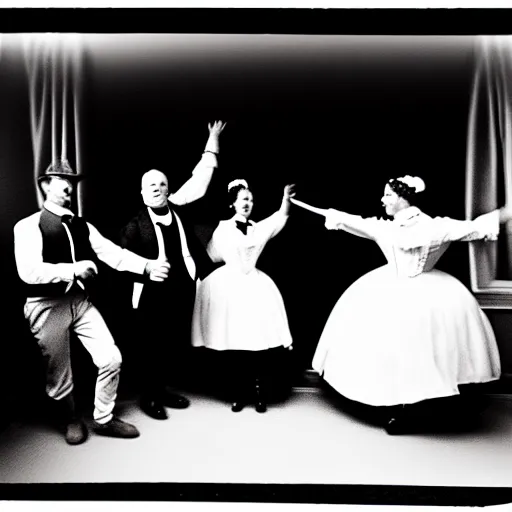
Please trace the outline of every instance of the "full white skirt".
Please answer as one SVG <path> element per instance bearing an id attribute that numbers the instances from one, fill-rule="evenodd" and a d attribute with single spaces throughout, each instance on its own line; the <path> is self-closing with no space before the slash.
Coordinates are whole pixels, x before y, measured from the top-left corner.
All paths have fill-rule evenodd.
<path id="1" fill-rule="evenodd" d="M 283 300 L 277 287 L 268 275 L 255 268 L 246 274 L 234 267 L 224 265 L 212 273 L 202 282 L 198 282 L 192 325 L 192 344 L 197 347 L 202 346 L 217 350 L 246 350 L 257 351 L 282 346 L 288 347 L 293 344 Z"/>
<path id="2" fill-rule="evenodd" d="M 412 278 L 398 278 L 390 266 L 386 265 L 370 272 L 353 283 L 338 300 L 326 324 L 313 359 L 313 368 L 319 372 L 330 385 L 347 398 L 370 405 L 385 406 L 413 403 L 432 398 L 457 395 L 459 384 L 488 382 L 499 378 L 501 369 L 498 349 L 491 325 L 472 294 L 456 278 L 436 269 Z"/>

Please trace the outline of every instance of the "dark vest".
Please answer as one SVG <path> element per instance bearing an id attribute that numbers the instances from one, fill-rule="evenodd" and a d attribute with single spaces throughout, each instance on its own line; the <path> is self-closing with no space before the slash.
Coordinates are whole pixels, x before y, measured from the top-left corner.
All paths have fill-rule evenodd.
<path id="1" fill-rule="evenodd" d="M 181 240 L 180 238 L 178 225 L 175 214 L 171 211 L 172 219 L 172 223 L 168 226 L 164 225 L 160 225 L 163 236 L 166 256 L 171 266 L 171 274 L 185 274 L 189 275 L 183 257 Z"/>
<path id="2" fill-rule="evenodd" d="M 39 227 L 41 231 L 43 248 L 42 252 L 43 262 L 56 264 L 59 263 L 73 263 L 72 259 L 71 248 L 68 236 L 62 222 L 61 217 L 43 208 L 40 218 Z M 81 218 L 75 216 L 72 221 L 68 226 L 72 236 L 75 253 L 75 261 L 86 260 L 96 260 L 96 256 L 90 245 L 89 236 L 89 230 L 85 221 Z M 44 284 L 32 285 L 26 285 L 26 292 L 27 296 L 52 297 L 63 295 L 69 283 L 65 282 Z"/>

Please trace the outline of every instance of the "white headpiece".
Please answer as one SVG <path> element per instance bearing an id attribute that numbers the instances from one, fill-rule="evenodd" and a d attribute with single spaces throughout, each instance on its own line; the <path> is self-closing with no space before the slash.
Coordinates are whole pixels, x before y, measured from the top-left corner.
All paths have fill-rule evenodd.
<path id="1" fill-rule="evenodd" d="M 247 181 L 243 179 L 235 179 L 228 184 L 228 192 L 233 188 L 240 185 L 248 189 L 249 187 Z"/>
<path id="2" fill-rule="evenodd" d="M 408 175 L 396 179 L 404 183 L 408 186 L 414 189 L 416 193 L 418 193 L 424 191 L 426 187 L 425 182 L 419 177 L 412 176 Z"/>

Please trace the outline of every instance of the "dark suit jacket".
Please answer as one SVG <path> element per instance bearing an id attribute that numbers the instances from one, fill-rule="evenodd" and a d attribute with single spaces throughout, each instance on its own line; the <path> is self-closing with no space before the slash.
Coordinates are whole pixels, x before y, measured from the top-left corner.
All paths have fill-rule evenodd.
<path id="1" fill-rule="evenodd" d="M 155 229 L 146 207 L 123 228 L 121 232 L 120 245 L 141 256 L 150 259 L 156 259 L 158 256 L 158 244 Z M 196 278 L 203 279 L 217 267 L 212 261 L 208 255 L 205 249 L 195 234 L 191 225 L 188 221 L 184 213 L 182 208 L 172 205 L 172 209 L 179 217 L 183 226 L 188 247 L 191 255 L 196 265 Z M 133 274 L 133 279 L 139 281 L 144 281 L 149 278 L 146 276 L 140 276 Z"/>

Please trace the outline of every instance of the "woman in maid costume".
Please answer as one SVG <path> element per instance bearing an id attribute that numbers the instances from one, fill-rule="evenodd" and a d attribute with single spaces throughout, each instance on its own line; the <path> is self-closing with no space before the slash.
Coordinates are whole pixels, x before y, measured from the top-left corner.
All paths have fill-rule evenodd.
<path id="1" fill-rule="evenodd" d="M 207 249 L 212 261 L 226 263 L 198 284 L 193 317 L 192 334 L 192 345 L 224 352 L 224 356 L 228 358 L 231 375 L 232 411 L 239 412 L 249 403 L 255 402 L 257 412 L 264 413 L 267 407 L 266 399 L 271 377 L 269 370 L 280 357 L 285 348 L 291 349 L 292 339 L 283 300 L 278 289 L 270 277 L 255 267 L 258 259 L 268 241 L 282 230 L 287 221 L 290 208 L 290 198 L 294 196 L 293 184 L 285 187 L 280 210 L 260 222 L 249 221 L 253 207 L 253 196 L 246 181 L 237 178 L 228 185 L 229 204 L 234 214 L 232 218 L 220 222 L 213 235 Z"/>
<path id="2" fill-rule="evenodd" d="M 505 208 L 482 215 L 471 222 L 442 217 L 430 217 L 415 206 L 416 198 L 426 187 L 420 177 L 407 176 L 389 180 L 385 186 L 382 204 L 391 220 L 365 218 L 332 209 L 320 209 L 292 199 L 293 203 L 324 216 L 326 229 L 341 230 L 376 241 L 386 258 L 388 263 L 359 278 L 342 295 L 332 311 L 323 331 L 313 359 L 313 368 L 342 396 L 356 403 L 382 407 L 385 428 L 389 434 L 405 433 L 411 426 L 407 420 L 409 408 L 405 405 L 459 394 L 458 385 L 493 381 L 500 377 L 500 359 L 494 334 L 490 324 L 474 297 L 460 281 L 434 267 L 452 241 L 496 240 L 500 224 L 511 219 L 511 212 Z"/>

